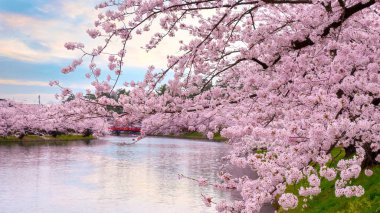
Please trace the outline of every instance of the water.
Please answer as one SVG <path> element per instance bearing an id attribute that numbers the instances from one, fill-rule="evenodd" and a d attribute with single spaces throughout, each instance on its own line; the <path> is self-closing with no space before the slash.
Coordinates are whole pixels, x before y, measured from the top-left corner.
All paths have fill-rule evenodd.
<path id="1" fill-rule="evenodd" d="M 151 137 L 129 146 L 123 146 L 119 144 L 132 139 L 124 137 L 107 137 L 89 142 L 74 142 L 63 145 L 55 144 L 32 146 L 0 146 L 0 212 L 143 212 L 216 212 L 213 207 L 209 208 L 204 205 L 201 199 L 201 193 L 214 197 L 216 201 L 222 199 L 232 200 L 239 198 L 238 194 L 225 191 L 220 191 L 211 187 L 200 187 L 194 182 L 186 179 L 178 180 L 178 174 L 199 178 L 201 176 L 213 182 L 219 181 L 216 175 L 221 164 L 218 160 L 228 152 L 229 146 L 225 144 L 188 140 Z"/>

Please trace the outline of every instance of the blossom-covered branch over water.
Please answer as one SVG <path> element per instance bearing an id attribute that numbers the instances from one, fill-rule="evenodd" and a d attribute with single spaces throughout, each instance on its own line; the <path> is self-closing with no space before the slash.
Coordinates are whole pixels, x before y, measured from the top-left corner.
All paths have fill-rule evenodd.
<path id="1" fill-rule="evenodd" d="M 109 125 L 106 119 L 107 114 L 108 114 L 106 110 L 92 105 L 87 105 L 81 100 L 76 100 L 65 103 L 52 105 L 43 105 L 23 104 L 5 100 L 0 102 L 0 137 L 9 136 L 17 136 L 21 138 L 26 135 L 46 135 L 67 134 L 93 134 L 97 136 L 107 134 L 109 131 Z"/>
<path id="2" fill-rule="evenodd" d="M 380 163 L 380 83 L 380 4 L 378 0 L 258 0 L 208 0 L 174 1 L 152 0 L 143 1 L 127 0 L 117 1 L 111 0 L 98 5 L 99 15 L 94 28 L 87 31 L 90 37 L 104 42 L 100 46 L 93 48 L 77 42 L 66 43 L 66 49 L 83 52 L 82 57 L 63 69 L 63 73 L 71 72 L 84 61 L 89 61 L 89 71 L 85 77 L 92 79 L 97 98 L 95 106 L 120 107 L 123 111 L 112 115 L 120 122 L 142 122 L 143 131 L 148 134 L 170 134 L 185 131 L 199 131 L 212 138 L 215 133 L 221 133 L 235 147 L 228 159 L 232 164 L 242 167 L 249 167 L 258 174 L 259 179 L 251 179 L 245 176 L 227 180 L 226 188 L 232 185 L 241 193 L 242 201 L 217 203 L 217 211 L 258 212 L 264 203 L 271 203 L 278 197 L 278 203 L 285 209 L 295 208 L 298 204 L 298 195 L 307 198 L 321 193 L 320 181 L 324 178 L 335 183 L 335 196 L 363 196 L 364 188 L 348 184 L 368 167 Z M 127 43 L 142 34 L 152 34 L 151 38 L 144 48 L 148 51 L 158 46 L 162 40 L 177 36 L 178 32 L 187 32 L 192 38 L 188 41 L 180 41 L 177 55 L 167 56 L 167 69 L 157 70 L 151 65 L 147 71 L 143 82 L 119 82 L 120 76 L 126 63 Z M 339 160 L 335 169 L 329 162 L 336 160 L 330 153 L 335 147 L 343 147 L 351 158 Z M 116 100 L 108 98 L 104 94 L 113 94 L 118 83 L 132 88 L 128 94 L 122 95 Z M 300 188 L 296 194 L 284 192 L 288 185 L 297 183 L 305 179 L 309 185 Z M 161 94 L 155 92 L 172 71 L 175 75 L 167 83 L 165 91 Z M 103 71 L 99 65 L 105 57 L 109 67 Z M 162 28 L 153 32 L 157 23 Z M 63 96 L 68 95 L 67 90 L 63 89 Z"/>

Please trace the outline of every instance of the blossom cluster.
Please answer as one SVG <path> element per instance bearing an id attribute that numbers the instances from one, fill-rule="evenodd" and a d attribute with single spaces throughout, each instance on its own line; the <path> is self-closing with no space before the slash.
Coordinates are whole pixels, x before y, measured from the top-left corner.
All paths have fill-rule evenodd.
<path id="1" fill-rule="evenodd" d="M 298 189 L 298 195 L 309 197 L 319 194 L 321 180 L 335 181 L 336 196 L 360 196 L 365 192 L 361 186 L 349 186 L 350 180 L 357 178 L 363 171 L 370 176 L 369 167 L 380 163 L 380 43 L 378 18 L 379 2 L 375 0 L 278 1 L 241 1 L 236 0 L 202 1 L 189 0 L 163 1 L 158 0 L 137 1 L 125 0 L 117 1 L 112 0 L 98 4 L 96 8 L 101 12 L 95 22 L 96 29 L 89 30 L 88 34 L 93 38 L 102 37 L 103 45 L 87 50 L 79 43 L 68 43 L 64 46 L 70 50 L 77 49 L 84 52 L 83 58 L 91 61 L 87 77 L 95 79 L 92 84 L 95 88 L 97 98 L 106 93 L 112 93 L 123 70 L 128 44 L 135 35 L 150 33 L 151 38 L 144 47 L 148 51 L 159 46 L 165 38 L 179 36 L 178 32 L 185 32 L 192 37 L 188 41 L 180 41 L 177 55 L 167 56 L 167 69 L 157 70 L 153 67 L 148 68 L 144 81 L 138 82 L 132 81 L 123 83 L 131 89 L 127 95 L 121 95 L 115 102 L 102 99 L 103 107 L 116 106 L 122 108 L 122 114 L 114 114 L 112 119 L 133 122 L 141 122 L 145 134 L 177 134 L 184 131 L 199 131 L 211 139 L 219 132 L 232 146 L 230 155 L 226 157 L 233 165 L 244 168 L 250 168 L 258 177 L 233 177 L 224 172 L 220 175 L 222 182 L 215 185 L 219 188 L 239 191 L 243 199 L 231 203 L 215 201 L 205 195 L 203 199 L 208 206 L 215 204 L 218 211 L 245 212 L 259 212 L 264 203 L 278 202 L 285 209 L 293 209 L 299 204 L 296 195 L 285 193 L 287 187 L 306 179 L 309 185 Z M 338 148 L 346 150 L 347 158 L 338 161 L 331 151 Z M 94 62 L 107 57 L 108 71 L 98 68 Z M 116 50 L 109 47 L 112 41 L 121 42 L 121 46 Z M 158 23 L 161 29 L 155 33 L 154 23 Z M 165 89 L 159 93 L 157 89 L 165 84 Z M 107 76 L 107 80 L 101 81 L 101 76 Z M 72 66 L 65 73 L 76 69 Z M 206 183 L 201 178 L 198 183 Z"/>
<path id="2" fill-rule="evenodd" d="M 290 209 L 294 209 L 298 204 L 298 199 L 294 194 L 288 193 L 283 193 L 279 199 L 279 204 L 286 210 Z"/>
<path id="3" fill-rule="evenodd" d="M 103 117 L 93 118 L 93 110 L 100 112 L 92 106 L 84 107 L 82 102 L 77 100 L 62 104 L 48 105 L 24 104 L 6 100 L 4 101 L 0 101 L 0 136 L 20 136 L 29 134 L 42 135 L 46 135 L 59 133 L 78 134 L 82 134 L 89 130 L 95 135 L 103 135 L 107 133 L 109 124 Z M 52 82 L 53 85 L 58 82 Z"/>

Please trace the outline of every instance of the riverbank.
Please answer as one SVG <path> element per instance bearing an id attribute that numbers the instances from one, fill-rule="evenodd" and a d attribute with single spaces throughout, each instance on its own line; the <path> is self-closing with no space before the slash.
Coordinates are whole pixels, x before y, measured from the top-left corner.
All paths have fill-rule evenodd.
<path id="1" fill-rule="evenodd" d="M 296 209 L 286 211 L 280 208 L 278 212 L 283 213 L 309 212 L 313 213 L 322 212 L 334 212 L 345 213 L 358 212 L 365 213 L 380 212 L 380 164 L 369 168 L 373 171 L 373 175 L 369 177 L 365 175 L 363 170 L 358 178 L 351 181 L 349 185 L 361 185 L 365 190 L 365 194 L 360 197 L 353 197 L 349 198 L 343 197 L 335 197 L 335 181 L 328 181 L 324 178 L 321 179 L 321 193 L 304 203 L 303 200 L 304 197 L 298 196 L 299 204 Z M 345 154 L 344 150 L 340 148 L 335 148 L 332 153 L 336 160 L 332 163 L 332 167 L 336 168 L 336 162 L 341 159 L 344 158 Z M 303 179 L 300 183 L 287 187 L 287 192 L 298 194 L 298 189 L 302 186 L 308 186 L 307 181 Z M 303 204 L 307 205 L 306 209 L 302 209 Z"/>
<path id="2" fill-rule="evenodd" d="M 185 133 L 184 133 L 176 135 L 151 135 L 154 136 L 160 137 L 177 138 L 183 139 L 200 140 L 204 140 L 218 142 L 226 142 L 227 140 L 227 139 L 221 136 L 220 133 L 217 133 L 215 134 L 213 139 L 211 140 L 208 139 L 207 136 L 202 134 L 203 133 L 197 132 L 187 132 Z"/>
<path id="3" fill-rule="evenodd" d="M 59 135 L 55 137 L 51 136 L 44 136 L 32 135 L 28 135 L 26 136 L 25 136 L 21 139 L 14 136 L 0 136 L 0 144 L 11 143 L 23 143 L 23 142 L 27 143 L 50 142 L 62 142 L 80 140 L 91 140 L 96 138 L 93 136 L 72 135 Z"/>

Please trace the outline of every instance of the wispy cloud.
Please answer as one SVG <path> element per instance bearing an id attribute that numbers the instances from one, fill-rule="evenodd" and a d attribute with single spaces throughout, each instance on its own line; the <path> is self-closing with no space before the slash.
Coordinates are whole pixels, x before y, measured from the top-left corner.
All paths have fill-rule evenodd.
<path id="1" fill-rule="evenodd" d="M 66 51 L 63 46 L 66 41 L 81 38 L 85 39 L 85 34 L 84 29 L 86 28 L 81 29 L 82 34 L 75 34 L 72 30 L 77 28 L 73 24 L 63 20 L 48 20 L 20 14 L 10 13 L 0 13 L 0 30 L 1 34 L 0 39 L 0 55 L 16 59 L 22 61 L 41 63 L 55 61 L 60 61 L 63 59 L 68 59 L 77 56 L 72 52 Z"/>
<path id="2" fill-rule="evenodd" d="M 33 86 L 46 87 L 50 87 L 49 82 L 41 81 L 31 81 L 27 80 L 9 79 L 0 79 L 0 85 L 4 85 L 21 86 Z M 78 82 L 76 83 L 70 83 L 68 84 L 64 83 L 63 86 L 73 89 L 83 89 L 81 90 L 87 89 L 93 87 L 89 84 L 91 83 L 84 83 Z"/>
<path id="3" fill-rule="evenodd" d="M 27 81 L 23 80 L 7 79 L 0 79 L 0 85 L 8 85 L 25 86 L 49 86 L 48 82 L 38 81 Z"/>
<path id="4" fill-rule="evenodd" d="M 40 96 L 40 100 L 42 104 L 47 104 L 56 103 L 59 101 L 55 98 L 55 94 L 53 93 L 17 93 L 13 94 L 0 94 L 0 98 L 2 98 L 12 100 L 18 102 L 28 103 L 32 104 L 36 104 L 38 103 L 38 99 Z"/>
<path id="5" fill-rule="evenodd" d="M 96 0 L 89 1 L 80 1 L 68 0 L 66 1 L 54 1 L 49 4 L 39 5 L 38 9 L 47 14 L 55 13 L 56 15 L 49 18 L 45 18 L 38 16 L 32 16 L 28 14 L 20 14 L 11 12 L 5 13 L 0 13 L 0 51 L 0 55 L 18 60 L 39 63 L 67 60 L 79 57 L 80 53 L 65 50 L 63 46 L 65 42 L 72 41 L 81 41 L 87 44 L 90 49 L 99 45 L 102 41 L 94 40 L 88 37 L 85 30 L 93 27 L 93 23 L 98 12 L 94 8 Z M 188 36 L 184 34 L 180 34 L 175 38 L 164 40 L 162 44 L 148 53 L 141 47 L 148 43 L 151 35 L 160 30 L 158 24 L 152 25 L 152 33 L 136 37 L 127 44 L 127 57 L 125 65 L 132 67 L 141 67 L 145 68 L 151 65 L 162 68 L 166 68 L 166 54 L 175 54 L 178 47 L 178 40 L 187 40 Z M 107 52 L 118 52 L 120 47 L 118 41 L 113 45 L 109 45 Z"/>
<path id="6" fill-rule="evenodd" d="M 98 13 L 94 8 L 95 4 L 103 0 L 88 0 L 84 1 L 72 0 L 36 0 L 31 1 L 23 0 L 22 4 L 4 0 L 0 0 L 0 97 L 14 98 L 19 101 L 34 102 L 39 93 L 49 93 L 49 101 L 55 92 L 59 92 L 58 88 L 48 88 L 48 81 L 42 80 L 60 80 L 63 86 L 70 88 L 77 92 L 92 87 L 89 80 L 84 78 L 84 73 L 88 71 L 87 63 L 80 67 L 77 72 L 71 73 L 66 77 L 58 71 L 72 59 L 80 57 L 82 52 L 76 51 L 67 51 L 64 47 L 65 42 L 72 41 L 84 42 L 89 50 L 96 47 L 104 41 L 103 39 L 93 40 L 86 34 L 86 30 L 93 27 L 93 23 Z M 121 87 L 123 81 L 142 80 L 146 69 L 150 65 L 160 68 L 166 68 L 166 55 L 171 54 L 175 55 L 178 48 L 178 40 L 188 40 L 189 36 L 184 34 L 179 34 L 174 38 L 164 40 L 162 44 L 148 53 L 141 47 L 148 43 L 151 35 L 161 29 L 157 23 L 152 26 L 152 33 L 134 37 L 127 45 L 127 53 L 123 75 L 120 79 L 117 88 Z M 110 45 L 106 52 L 118 52 L 121 44 L 117 41 Z M 106 68 L 106 58 L 100 58 L 96 63 L 102 68 Z M 29 94 L 24 94 L 26 90 Z"/>

